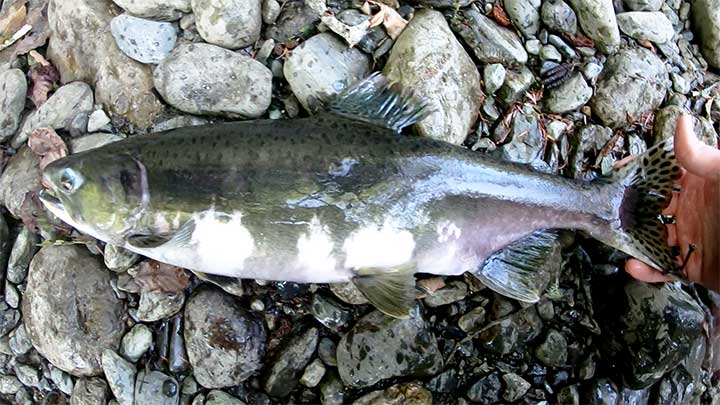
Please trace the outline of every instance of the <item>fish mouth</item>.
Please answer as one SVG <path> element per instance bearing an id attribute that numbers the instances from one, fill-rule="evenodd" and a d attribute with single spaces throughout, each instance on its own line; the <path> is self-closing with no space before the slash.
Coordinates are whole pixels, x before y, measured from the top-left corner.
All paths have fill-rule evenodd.
<path id="1" fill-rule="evenodd" d="M 71 217 L 61 201 L 49 190 L 42 190 L 39 194 L 39 199 L 48 210 L 63 221 L 73 226 L 77 225 Z"/>

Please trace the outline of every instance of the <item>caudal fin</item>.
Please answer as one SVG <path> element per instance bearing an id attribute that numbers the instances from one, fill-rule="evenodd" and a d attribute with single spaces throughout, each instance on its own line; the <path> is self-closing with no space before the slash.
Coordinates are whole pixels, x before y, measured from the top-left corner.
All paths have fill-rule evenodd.
<path id="1" fill-rule="evenodd" d="M 619 196 L 617 207 L 617 217 L 612 231 L 596 237 L 605 243 L 626 253 L 665 273 L 671 273 L 677 268 L 672 250 L 668 244 L 667 227 L 661 217 L 662 211 L 669 205 L 672 198 L 674 183 L 681 177 L 681 170 L 675 159 L 672 139 L 668 139 L 652 147 L 629 164 L 623 167 L 613 174 L 611 184 L 607 185 L 612 194 Z"/>

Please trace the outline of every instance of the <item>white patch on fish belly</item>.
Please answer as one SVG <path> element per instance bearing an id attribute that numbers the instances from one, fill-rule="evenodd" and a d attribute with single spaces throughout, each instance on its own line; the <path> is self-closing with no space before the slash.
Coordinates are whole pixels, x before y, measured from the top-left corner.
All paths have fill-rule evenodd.
<path id="1" fill-rule="evenodd" d="M 362 228 L 352 233 L 345 241 L 343 246 L 346 256 L 345 267 L 355 269 L 380 268 L 386 268 L 398 266 L 408 263 L 413 257 L 415 242 L 412 233 L 406 230 L 396 228 L 386 222 L 382 227 L 370 226 Z"/>
<path id="2" fill-rule="evenodd" d="M 438 223 L 437 228 L 437 232 L 438 236 L 437 241 L 443 243 L 450 241 L 458 240 L 461 235 L 461 230 L 455 223 L 448 221 L 443 221 Z"/>
<path id="3" fill-rule="evenodd" d="M 252 256 L 255 249 L 254 239 L 248 229 L 242 225 L 242 214 L 236 211 L 231 214 L 219 213 L 212 210 L 194 216 L 195 228 L 191 237 L 191 242 L 195 249 L 195 253 L 199 262 L 197 270 L 217 274 L 232 274 L 236 271 L 242 270 L 245 261 Z"/>
<path id="4" fill-rule="evenodd" d="M 328 274 L 327 278 L 331 278 L 334 274 L 336 266 L 336 260 L 333 256 L 334 245 L 328 228 L 320 223 L 317 217 L 313 217 L 308 229 L 308 233 L 302 234 L 299 238 L 297 244 L 298 253 L 297 260 L 300 267 L 314 273 L 314 276 L 321 279 L 323 274 Z"/>

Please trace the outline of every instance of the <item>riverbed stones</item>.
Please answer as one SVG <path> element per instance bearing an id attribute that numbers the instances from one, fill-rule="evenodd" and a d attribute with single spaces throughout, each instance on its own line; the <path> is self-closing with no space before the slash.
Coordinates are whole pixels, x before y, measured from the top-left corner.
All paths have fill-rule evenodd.
<path id="1" fill-rule="evenodd" d="M 139 62 L 147 64 L 156 64 L 163 60 L 171 51 L 174 47 L 177 39 L 177 27 L 172 23 L 152 21 L 124 14 L 112 19 L 110 24 L 111 32 L 119 48 L 129 57 Z M 94 132 L 89 127 L 89 132 Z"/>
<path id="2" fill-rule="evenodd" d="M 577 16 L 571 7 L 564 0 L 547 0 L 543 2 L 541 9 L 541 15 L 543 23 L 551 30 L 564 33 L 573 34 L 577 33 Z"/>
<path id="3" fill-rule="evenodd" d="M 618 14 L 616 16 L 619 27 L 623 33 L 635 39 L 651 41 L 657 43 L 664 43 L 670 41 L 676 33 L 671 22 L 662 12 L 627 12 Z"/>
<path id="4" fill-rule="evenodd" d="M 693 2 L 691 10 L 693 25 L 696 34 L 698 34 L 701 44 L 701 50 L 704 57 L 711 66 L 720 67 L 720 0 L 698 0 Z"/>
<path id="5" fill-rule="evenodd" d="M 593 90 L 584 79 L 582 74 L 578 72 L 559 86 L 549 90 L 546 97 L 543 100 L 544 105 L 550 112 L 560 114 L 576 110 L 585 105 L 591 98 L 593 94 Z"/>
<path id="6" fill-rule="evenodd" d="M 532 37 L 538 34 L 540 27 L 540 12 L 541 0 L 505 0 L 504 3 L 505 11 L 522 34 L 526 37 Z"/>
<path id="7" fill-rule="evenodd" d="M 25 99 L 27 91 L 27 84 L 24 73 L 18 69 L 11 69 L 4 72 L 0 73 L 0 142 L 12 136 L 17 129 L 20 123 L 21 114 L 25 105 Z"/>
<path id="8" fill-rule="evenodd" d="M 196 27 L 200 35 L 206 42 L 231 49 L 241 48 L 253 44 L 259 39 L 262 22 L 262 13 L 261 0 L 191 0 L 192 9 L 195 16 Z"/>
<path id="9" fill-rule="evenodd" d="M 577 15 L 580 26 L 587 36 L 591 38 L 595 43 L 596 47 L 602 52 L 610 54 L 618 50 L 620 43 L 620 34 L 616 19 L 612 0 L 570 0 L 571 5 Z"/>
<path id="10" fill-rule="evenodd" d="M 524 64 L 528 61 L 528 56 L 518 35 L 513 31 L 500 25 L 484 15 L 473 5 L 453 15 L 451 22 L 452 29 L 458 34 L 473 51 L 475 55 L 482 63 L 501 63 L 505 65 Z"/>
<path id="11" fill-rule="evenodd" d="M 172 21 L 180 19 L 183 15 L 183 13 L 187 13 L 191 11 L 191 0 L 113 0 L 116 4 L 124 9 L 129 13 L 136 16 L 146 18 L 164 21 Z"/>

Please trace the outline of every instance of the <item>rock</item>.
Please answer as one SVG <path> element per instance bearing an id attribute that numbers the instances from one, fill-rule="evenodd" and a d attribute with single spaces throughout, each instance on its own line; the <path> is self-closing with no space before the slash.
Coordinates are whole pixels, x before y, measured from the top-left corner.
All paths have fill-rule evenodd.
<path id="1" fill-rule="evenodd" d="M 68 146 L 72 154 L 92 149 L 125 139 L 125 135 L 121 134 L 101 133 L 95 133 L 76 138 L 71 139 Z"/>
<path id="2" fill-rule="evenodd" d="M 333 369 L 327 373 L 320 386 L 321 398 L 321 403 L 324 405 L 340 405 L 344 404 L 344 388 L 343 383 L 335 371 Z"/>
<path id="3" fill-rule="evenodd" d="M 606 378 L 601 378 L 593 381 L 586 387 L 585 394 L 581 399 L 581 403 L 586 404 L 618 404 L 619 394 L 617 386 L 610 380 Z"/>
<path id="4" fill-rule="evenodd" d="M 447 285 L 424 298 L 423 300 L 426 305 L 430 307 L 436 307 L 463 300 L 468 294 L 467 284 L 461 281 L 452 281 Z"/>
<path id="5" fill-rule="evenodd" d="M 367 304 L 368 302 L 364 295 L 360 291 L 352 282 L 347 282 L 345 283 L 333 283 L 329 285 L 330 290 L 342 301 L 349 304 L 354 305 L 358 305 Z"/>
<path id="6" fill-rule="evenodd" d="M 628 119 L 635 120 L 657 108 L 664 99 L 669 81 L 665 64 L 654 54 L 645 48 L 634 48 L 624 50 L 609 57 L 604 70 L 596 86 L 597 91 L 589 103 L 593 111 L 605 125 L 615 128 L 628 126 Z"/>
<path id="7" fill-rule="evenodd" d="M 566 386 L 560 389 L 558 393 L 558 403 L 569 405 L 580 405 L 580 399 L 577 385 L 572 385 L 570 386 Z"/>
<path id="8" fill-rule="evenodd" d="M 486 311 L 481 305 L 468 311 L 464 314 L 458 319 L 458 327 L 463 331 L 467 333 L 472 333 L 480 330 L 483 325 L 484 327 Z"/>
<path id="9" fill-rule="evenodd" d="M 603 69 L 603 66 L 597 63 L 593 62 L 589 62 L 583 67 L 582 71 L 584 78 L 592 83 L 595 83 L 597 77 L 599 76 Z"/>
<path id="10" fill-rule="evenodd" d="M 695 33 L 698 35 L 701 43 L 701 50 L 703 55 L 709 64 L 714 67 L 720 67 L 720 30 L 717 28 L 720 27 L 720 13 L 717 12 L 720 10 L 720 0 L 699 0 L 692 2 L 692 20 Z"/>
<path id="11" fill-rule="evenodd" d="M 136 368 L 130 363 L 113 351 L 105 349 L 102 354 L 102 364 L 103 370 L 109 385 L 116 399 L 120 405 L 133 405 L 134 400 Z"/>
<path id="12" fill-rule="evenodd" d="M 16 286 L 10 282 L 6 281 L 5 286 L 5 291 L 4 295 L 5 301 L 10 307 L 16 309 L 19 307 L 21 298 L 20 293 Z"/>
<path id="13" fill-rule="evenodd" d="M 120 354 L 128 360 L 132 362 L 137 362 L 151 346 L 153 337 L 152 332 L 148 327 L 143 324 L 136 324 L 122 339 L 120 349 Z"/>
<path id="14" fill-rule="evenodd" d="M 559 86 L 549 90 L 546 97 L 543 100 L 544 105 L 551 113 L 561 114 L 574 111 L 585 105 L 590 100 L 593 95 L 593 89 L 587 83 L 581 73 L 576 73 L 569 79 L 564 82 Z"/>
<path id="15" fill-rule="evenodd" d="M 625 4 L 627 8 L 633 11 L 659 11 L 663 3 L 663 0 L 624 0 L 624 4 Z"/>
<path id="16" fill-rule="evenodd" d="M 181 394 L 192 395 L 198 392 L 200 388 L 195 378 L 191 375 L 184 378 L 181 387 Z"/>
<path id="17" fill-rule="evenodd" d="M 683 108 L 676 106 L 670 106 L 657 110 L 655 114 L 655 118 L 653 126 L 654 130 L 654 144 L 673 137 L 678 120 L 685 111 Z M 693 116 L 693 129 L 698 138 L 707 144 L 711 146 L 717 147 L 717 134 L 711 122 L 703 117 Z"/>
<path id="18" fill-rule="evenodd" d="M 518 70 L 509 70 L 508 69 L 503 87 L 497 92 L 497 97 L 504 103 L 509 105 L 523 96 L 530 87 L 535 79 L 535 78 L 531 70 L 525 66 L 523 66 Z"/>
<path id="19" fill-rule="evenodd" d="M 560 37 L 556 35 L 549 35 L 548 39 L 549 43 L 555 47 L 563 56 L 569 59 L 574 59 L 577 55 L 574 49 L 567 44 Z"/>
<path id="20" fill-rule="evenodd" d="M 275 22 L 279 15 L 281 11 L 281 7 L 280 3 L 276 0 L 262 0 L 262 19 L 265 24 L 271 25 Z"/>
<path id="21" fill-rule="evenodd" d="M 550 30 L 563 33 L 574 34 L 577 32 L 577 16 L 571 7 L 564 0 L 547 0 L 543 2 L 541 10 L 542 21 Z"/>
<path id="22" fill-rule="evenodd" d="M 321 380 L 325 374 L 326 369 L 321 360 L 320 359 L 316 359 L 308 365 L 305 369 L 302 375 L 299 380 L 301 384 L 307 387 L 312 388 L 316 386 Z"/>
<path id="23" fill-rule="evenodd" d="M 290 339 L 270 369 L 268 376 L 264 384 L 265 391 L 270 395 L 276 397 L 286 397 L 294 389 L 303 370 L 310 360 L 316 349 L 319 337 L 317 328 L 311 328 L 301 334 Z"/>
<path id="24" fill-rule="evenodd" d="M 484 67 L 483 73 L 483 78 L 485 86 L 486 92 L 489 94 L 493 94 L 497 90 L 503 85 L 505 79 L 506 71 L 502 64 L 489 64 Z"/>
<path id="25" fill-rule="evenodd" d="M 355 405 L 369 405 L 394 404 L 433 405 L 433 400 L 432 393 L 425 388 L 418 382 L 411 382 L 393 385 L 384 390 L 373 391 L 361 397 L 352 403 Z"/>
<path id="26" fill-rule="evenodd" d="M 484 96 L 480 88 L 480 75 L 474 63 L 450 30 L 442 14 L 431 10 L 419 10 L 397 40 L 385 65 L 384 72 L 390 81 L 399 83 L 401 87 L 412 91 L 429 105 L 432 113 L 414 126 L 421 135 L 459 145 L 463 143 L 476 119 Z"/>
<path id="27" fill-rule="evenodd" d="M 16 356 L 21 356 L 27 354 L 32 348 L 32 343 L 29 338 L 24 324 L 20 324 L 10 335 L 9 343 L 12 353 Z"/>
<path id="28" fill-rule="evenodd" d="M 137 308 L 136 317 L 139 321 L 152 322 L 170 317 L 181 310 L 185 301 L 185 296 L 183 292 L 175 293 L 169 293 L 149 291 L 143 291 L 140 296 L 140 301 Z"/>
<path id="29" fill-rule="evenodd" d="M 24 364 L 16 363 L 14 369 L 16 375 L 19 381 L 24 385 L 28 387 L 38 387 L 40 380 L 40 374 L 39 370 L 29 365 Z"/>
<path id="30" fill-rule="evenodd" d="M 167 131 L 173 129 L 191 126 L 205 125 L 212 122 L 206 118 L 189 115 L 180 115 L 182 116 L 177 116 L 164 120 L 158 122 L 151 128 L 151 132 L 156 132 Z"/>
<path id="31" fill-rule="evenodd" d="M 495 372 L 493 373 L 481 378 L 471 385 L 466 394 L 469 399 L 474 402 L 479 403 L 489 404 L 498 402 L 500 399 L 501 384 L 500 380 L 499 373 Z"/>
<path id="32" fill-rule="evenodd" d="M 172 405 L 178 405 L 180 398 L 180 391 L 178 383 L 175 379 L 159 371 L 143 371 L 138 373 L 135 385 L 135 404 Z"/>
<path id="33" fill-rule="evenodd" d="M 542 43 L 541 41 L 536 39 L 534 39 L 526 41 L 525 46 L 526 51 L 531 55 L 539 55 L 540 51 L 542 47 Z"/>
<path id="34" fill-rule="evenodd" d="M 284 43 L 293 38 L 299 37 L 306 38 L 316 30 L 315 25 L 320 19 L 320 15 L 309 7 L 305 1 L 300 2 L 290 2 L 285 4 L 276 20 L 274 25 L 267 27 L 266 31 L 264 36 L 272 39 L 279 43 Z"/>
<path id="35" fill-rule="evenodd" d="M 544 340 L 536 349 L 535 353 L 537 358 L 544 364 L 549 367 L 560 367 L 566 364 L 567 358 L 567 342 L 565 338 L 561 333 L 554 330 L 550 330 Z"/>
<path id="36" fill-rule="evenodd" d="M 113 16 L 110 0 L 79 0 L 71 2 L 51 0 L 48 9 L 48 19 L 51 32 L 47 55 L 60 73 L 63 84 L 78 80 L 92 84 L 95 89 L 96 102 L 101 103 L 107 112 L 121 117 L 134 126 L 141 128 L 148 128 L 163 108 L 154 93 L 151 72 L 149 67 L 132 60 L 117 47 L 108 27 Z M 63 98 L 63 102 L 67 104 L 67 98 Z M 129 4 L 132 0 L 122 1 Z"/>
<path id="37" fill-rule="evenodd" d="M 4 302 L 0 302 L 0 337 L 5 336 L 13 330 L 17 325 L 20 320 L 20 313 L 18 310 L 11 308 Z"/>
<path id="38" fill-rule="evenodd" d="M 313 112 L 317 112 L 323 109 L 324 103 L 331 100 L 334 96 L 366 77 L 370 71 L 370 59 L 358 49 L 348 47 L 345 43 L 333 34 L 329 33 L 321 33 L 310 38 L 292 51 L 285 63 L 283 69 L 284 74 L 294 94 L 306 110 Z"/>
<path id="39" fill-rule="evenodd" d="M 503 399 L 510 402 L 514 402 L 523 397 L 530 387 L 530 383 L 525 380 L 520 376 L 514 373 L 504 374 L 503 377 L 505 387 L 503 395 Z"/>
<path id="40" fill-rule="evenodd" d="M 525 37 L 535 37 L 540 29 L 540 12 L 541 0 L 504 0 L 504 9 L 514 24 Z"/>
<path id="41" fill-rule="evenodd" d="M 631 37 L 638 40 L 646 40 L 658 43 L 664 43 L 670 41 L 676 33 L 671 22 L 662 12 L 627 12 L 618 14 L 616 16 L 619 27 L 622 32 Z"/>
<path id="42" fill-rule="evenodd" d="M 205 400 L 204 405 L 245 405 L 244 402 L 224 392 L 219 390 L 211 390 L 208 394 Z"/>
<path id="43" fill-rule="evenodd" d="M 72 379 L 70 375 L 57 368 L 53 366 L 50 366 L 50 378 L 58 389 L 62 392 L 68 395 L 72 395 L 74 385 Z"/>
<path id="44" fill-rule="evenodd" d="M 116 4 L 124 9 L 129 13 L 139 17 L 167 21 L 173 21 L 181 18 L 183 14 L 191 11 L 191 7 L 190 0 L 113 0 Z"/>
<path id="45" fill-rule="evenodd" d="M 512 31 L 499 25 L 484 15 L 473 5 L 455 14 L 451 20 L 451 27 L 472 49 L 478 59 L 483 63 L 524 64 L 528 61 L 528 56 L 518 36 Z"/>
<path id="46" fill-rule="evenodd" d="M 318 345 L 318 355 L 323 362 L 327 365 L 333 367 L 337 367 L 337 357 L 336 359 L 337 344 L 328 338 L 324 336 L 320 341 Z"/>
<path id="47" fill-rule="evenodd" d="M 55 129 L 59 129 L 65 126 L 67 121 L 71 119 L 80 112 L 92 110 L 94 101 L 92 89 L 86 84 L 82 82 L 72 82 L 61 87 L 40 107 L 31 113 L 22 124 L 21 128 L 12 140 L 11 145 L 17 149 L 26 142 L 30 134 L 36 129 L 44 127 L 50 127 Z"/>
<path id="48" fill-rule="evenodd" d="M 113 18 L 110 25 L 112 34 L 118 47 L 129 57 L 139 62 L 147 64 L 156 64 L 163 60 L 173 49 L 177 40 L 177 29 L 175 25 L 170 23 L 153 21 L 135 17 L 125 14 Z M 94 132 L 90 127 L 88 132 Z"/>
<path id="49" fill-rule="evenodd" d="M 21 115 L 25 106 L 25 100 L 27 92 L 27 84 L 24 73 L 19 69 L 11 69 L 0 73 L 0 143 L 14 135 L 20 123 Z"/>
<path id="50" fill-rule="evenodd" d="M 562 56 L 558 50 L 552 45 L 549 44 L 542 47 L 540 51 L 540 56 L 542 60 L 548 60 L 556 62 L 562 62 Z"/>
<path id="51" fill-rule="evenodd" d="M 154 79 L 156 88 L 165 101 L 183 111 L 195 114 L 221 115 L 233 118 L 243 117 L 254 118 L 260 117 L 267 109 L 270 104 L 272 74 L 263 64 L 243 55 L 209 44 L 191 44 L 177 46 L 166 59 L 161 62 L 155 70 Z"/>
<path id="52" fill-rule="evenodd" d="M 322 324 L 333 331 L 337 331 L 345 326 L 352 318 L 352 314 L 350 310 L 344 307 L 334 299 L 321 294 L 314 294 L 313 297 L 310 309 L 311 314 Z"/>
<path id="53" fill-rule="evenodd" d="M 37 244 L 39 240 L 38 236 L 32 232 L 26 226 L 22 228 L 16 239 L 11 251 L 8 263 L 7 274 L 6 273 L 7 280 L 15 284 L 20 284 L 25 280 L 30 262 L 37 251 Z"/>
<path id="54" fill-rule="evenodd" d="M 424 321 L 416 306 L 413 316 L 408 319 L 399 319 L 391 318 L 378 311 L 374 311 L 359 320 L 354 326 L 341 340 L 337 351 L 338 371 L 345 385 L 358 388 L 370 386 L 377 382 L 391 377 L 412 376 L 422 377 L 436 374 L 443 367 L 443 360 L 434 336 Z"/>
<path id="55" fill-rule="evenodd" d="M 9 395 L 13 395 L 17 393 L 21 389 L 23 385 L 17 377 L 12 375 L 0 375 L 0 394 Z"/>
<path id="56" fill-rule="evenodd" d="M 115 245 L 109 243 L 105 245 L 103 257 L 104 257 L 104 262 L 108 269 L 118 273 L 121 273 L 126 271 L 139 261 L 140 256 L 124 248 L 115 246 Z"/>
<path id="57" fill-rule="evenodd" d="M 612 0 L 570 0 L 570 3 L 577 15 L 580 26 L 586 35 L 594 41 L 597 48 L 601 51 L 607 54 L 615 53 L 620 45 L 620 35 L 616 19 Z"/>
<path id="58" fill-rule="evenodd" d="M 110 275 L 99 260 L 83 248 L 73 245 L 44 247 L 36 254 L 31 263 L 23 305 L 23 313 L 27 330 L 34 347 L 55 366 L 76 376 L 98 375 L 101 371 L 100 358 L 103 349 L 116 349 L 124 332 L 125 309 L 122 302 L 115 295 L 110 285 Z"/>
<path id="59" fill-rule="evenodd" d="M 261 0 L 191 0 L 192 8 L 196 21 L 196 27 L 200 35 L 206 42 L 227 48 L 236 49 L 252 45 L 259 39 L 262 22 L 262 15 Z"/>
<path id="60" fill-rule="evenodd" d="M 544 144 L 542 131 L 541 131 L 539 118 L 536 111 L 530 105 L 524 104 L 518 112 L 514 115 L 510 124 L 510 128 L 506 130 L 503 125 L 497 126 L 494 135 L 494 140 L 506 142 L 499 148 L 497 152 L 503 159 L 514 162 L 527 164 L 537 160 L 543 148 Z"/>
<path id="61" fill-rule="evenodd" d="M 108 387 L 105 381 L 100 378 L 79 378 L 73 389 L 70 403 L 73 405 L 95 405 L 107 403 L 107 393 Z"/>
<path id="62" fill-rule="evenodd" d="M 690 83 L 681 75 L 674 73 L 670 73 L 670 77 L 673 84 L 673 90 L 681 94 L 688 94 L 691 90 Z"/>
<path id="63" fill-rule="evenodd" d="M 233 298 L 217 289 L 203 286 L 197 289 L 188 301 L 185 310 L 184 334 L 188 357 L 198 383 L 207 388 L 219 388 L 237 385 L 259 371 L 265 351 L 266 335 L 263 324 L 250 313 L 239 307 Z"/>

